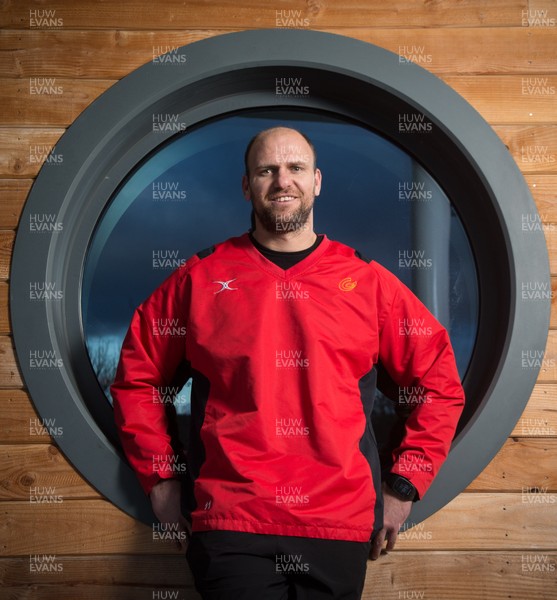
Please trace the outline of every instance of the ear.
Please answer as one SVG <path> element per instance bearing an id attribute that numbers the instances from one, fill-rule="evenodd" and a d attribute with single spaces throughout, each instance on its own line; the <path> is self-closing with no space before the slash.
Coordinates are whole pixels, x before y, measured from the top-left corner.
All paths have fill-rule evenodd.
<path id="1" fill-rule="evenodd" d="M 243 194 L 246 200 L 250 201 L 251 199 L 251 193 L 248 176 L 245 173 L 242 177 L 242 188 Z"/>
<path id="2" fill-rule="evenodd" d="M 322 176 L 321 171 L 317 168 L 315 169 L 314 178 L 314 193 L 316 197 L 320 194 L 322 180 Z"/>

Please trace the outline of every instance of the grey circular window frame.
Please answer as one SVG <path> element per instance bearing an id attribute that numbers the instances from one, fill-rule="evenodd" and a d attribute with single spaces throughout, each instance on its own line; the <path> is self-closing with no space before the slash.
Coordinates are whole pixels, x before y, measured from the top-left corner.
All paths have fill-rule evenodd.
<path id="1" fill-rule="evenodd" d="M 191 44 L 171 53 L 167 62 L 148 63 L 114 85 L 87 108 L 60 139 L 36 179 L 22 213 L 13 253 L 10 287 L 10 305 L 14 342 L 22 376 L 41 419 L 52 427 L 53 438 L 71 463 L 101 494 L 130 515 L 150 524 L 154 519 L 149 502 L 121 452 L 109 412 L 86 352 L 81 314 L 81 284 L 87 250 L 98 220 L 127 174 L 172 135 L 153 132 L 153 114 L 174 114 L 188 128 L 229 113 L 281 107 L 327 112 L 359 122 L 390 138 L 419 160 L 447 191 L 468 233 L 476 259 L 480 291 L 480 313 L 476 346 L 464 384 L 475 410 L 465 416 L 445 464 L 424 499 L 415 505 L 408 523 L 419 523 L 454 498 L 483 470 L 504 443 L 523 412 L 537 378 L 539 368 L 521 369 L 521 353 L 525 350 L 544 351 L 549 325 L 550 300 L 539 300 L 535 310 L 519 299 L 522 281 L 549 282 L 549 263 L 543 231 L 522 231 L 522 217 L 538 213 L 526 183 L 512 157 L 490 127 L 468 103 L 434 75 L 384 49 L 346 37 L 316 31 L 279 29 L 247 31 L 222 35 Z M 274 81 L 280 77 L 300 77 L 310 92 L 305 96 L 276 97 Z M 421 114 L 432 127 L 426 132 L 406 135 L 397 128 L 397 115 Z M 30 283 L 47 281 L 64 294 L 62 300 L 30 301 Z M 37 215 L 55 215 L 60 231 L 39 234 L 26 225 Z M 52 352 L 60 367 L 36 369 L 30 358 L 34 353 Z"/>

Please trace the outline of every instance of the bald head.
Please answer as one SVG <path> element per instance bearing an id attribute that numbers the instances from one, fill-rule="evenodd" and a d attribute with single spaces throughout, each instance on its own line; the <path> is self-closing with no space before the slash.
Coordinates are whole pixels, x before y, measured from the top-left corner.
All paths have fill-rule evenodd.
<path id="1" fill-rule="evenodd" d="M 260 131 L 254 136 L 247 145 L 244 157 L 245 171 L 246 175 L 249 175 L 250 171 L 250 161 L 260 145 L 268 138 L 278 134 L 290 132 L 299 136 L 301 145 L 302 143 L 304 147 L 308 146 L 313 160 L 313 169 L 316 169 L 316 151 L 312 142 L 307 136 L 296 129 L 282 126 L 277 126 Z M 301 150 L 297 153 L 301 154 Z"/>

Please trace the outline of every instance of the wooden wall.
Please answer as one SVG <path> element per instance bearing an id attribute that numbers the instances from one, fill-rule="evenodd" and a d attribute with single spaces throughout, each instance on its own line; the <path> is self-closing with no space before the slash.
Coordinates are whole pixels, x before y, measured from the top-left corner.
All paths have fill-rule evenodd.
<path id="1" fill-rule="evenodd" d="M 286 14 L 308 20 L 308 28 L 343 34 L 399 52 L 402 47 L 414 47 L 428 68 L 468 100 L 486 119 L 508 147 L 531 188 L 545 226 L 555 291 L 557 282 L 557 165 L 557 0 L 265 0 L 35 0 L 4 0 L 0 6 L 0 385 L 0 581 L 2 598 L 111 599 L 195 598 L 184 561 L 171 544 L 152 540 L 151 529 L 131 519 L 97 494 L 68 463 L 48 436 L 34 434 L 29 427 L 36 415 L 22 381 L 13 352 L 8 307 L 10 255 L 20 212 L 40 166 L 32 161 L 32 146 L 52 146 L 82 110 L 117 80 L 151 59 L 154 46 L 176 47 L 228 31 L 277 26 L 277 16 Z M 415 598 L 454 600 L 557 599 L 557 313 L 553 310 L 545 363 L 523 418 L 491 464 L 459 497 L 416 529 L 400 536 L 398 550 L 370 565 L 364 598 L 390 599 Z M 48 78 L 58 93 L 32 93 L 34 78 Z M 55 495 L 51 502 L 31 502 L 32 487 L 44 496 Z M 43 18 L 54 19 L 55 26 L 35 26 Z M 537 80 L 538 92 L 527 87 Z M 539 493 L 524 489 L 538 487 Z"/>

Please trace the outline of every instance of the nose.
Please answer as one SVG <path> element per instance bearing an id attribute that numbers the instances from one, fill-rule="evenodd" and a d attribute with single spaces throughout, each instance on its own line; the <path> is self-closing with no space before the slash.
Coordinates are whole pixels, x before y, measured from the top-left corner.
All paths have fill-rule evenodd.
<path id="1" fill-rule="evenodd" d="M 285 189 L 290 185 L 291 181 L 290 173 L 289 169 L 285 166 L 280 166 L 276 171 L 274 181 L 276 187 L 280 189 Z"/>

